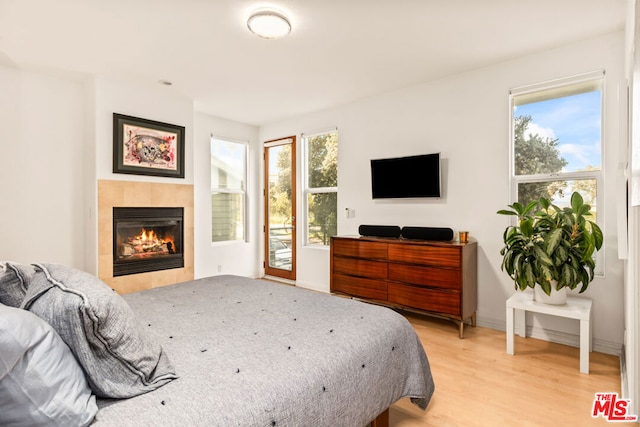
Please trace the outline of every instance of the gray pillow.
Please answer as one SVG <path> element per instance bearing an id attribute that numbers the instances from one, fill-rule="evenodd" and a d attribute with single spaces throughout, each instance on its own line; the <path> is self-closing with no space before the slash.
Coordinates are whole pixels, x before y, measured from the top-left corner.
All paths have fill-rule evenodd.
<path id="1" fill-rule="evenodd" d="M 12 307 L 20 307 L 24 299 L 29 280 L 35 271 L 33 266 L 9 262 L 0 263 L 0 303 Z"/>
<path id="2" fill-rule="evenodd" d="M 52 264 L 35 264 L 36 272 L 29 284 L 23 306 L 49 323 L 71 349 L 83 368 L 90 387 L 98 397 L 126 398 L 152 391 L 176 378 L 175 371 L 166 354 L 155 338 L 141 328 L 128 304 L 114 291 L 98 278 L 85 272 L 65 266 Z"/>
<path id="3" fill-rule="evenodd" d="M 98 410 L 95 398 L 91 393 L 81 368 L 67 346 L 47 323 L 30 312 L 0 304 L 0 426 L 84 426 L 91 423 Z"/>

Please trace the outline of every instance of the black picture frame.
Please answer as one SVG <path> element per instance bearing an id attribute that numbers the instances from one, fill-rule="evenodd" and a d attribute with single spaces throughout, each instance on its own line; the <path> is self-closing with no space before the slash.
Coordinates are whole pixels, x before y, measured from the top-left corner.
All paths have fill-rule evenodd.
<path id="1" fill-rule="evenodd" d="M 113 173 L 180 178 L 184 178 L 185 127 L 121 114 L 113 113 Z"/>

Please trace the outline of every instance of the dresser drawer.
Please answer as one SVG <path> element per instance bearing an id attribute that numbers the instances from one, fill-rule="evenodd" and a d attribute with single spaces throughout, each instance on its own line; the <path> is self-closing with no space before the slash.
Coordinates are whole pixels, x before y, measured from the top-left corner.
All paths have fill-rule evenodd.
<path id="1" fill-rule="evenodd" d="M 361 241 L 354 239 L 331 239 L 332 249 L 334 255 L 351 257 L 383 260 L 387 260 L 387 243 L 366 241 Z"/>
<path id="2" fill-rule="evenodd" d="M 461 270 L 455 269 L 446 269 L 414 265 L 400 264 L 388 264 L 388 278 L 390 281 L 405 282 L 410 284 L 442 288 L 461 291 L 462 275 Z"/>
<path id="3" fill-rule="evenodd" d="M 457 247 L 426 246 L 407 244 L 388 244 L 388 260 L 391 262 L 401 262 L 435 266 L 453 268 L 460 268 L 461 264 L 461 250 Z"/>
<path id="4" fill-rule="evenodd" d="M 383 301 L 387 301 L 387 285 L 386 281 L 350 276 L 339 274 L 335 274 L 332 276 L 331 287 L 331 292 L 341 292 L 350 295 L 363 298 L 368 298 Z"/>
<path id="5" fill-rule="evenodd" d="M 332 263 L 332 269 L 334 274 L 339 273 L 343 274 L 374 279 L 387 279 L 387 262 L 374 261 L 352 258 L 347 258 L 334 256 Z"/>
<path id="6" fill-rule="evenodd" d="M 461 316 L 461 297 L 459 292 L 440 290 L 392 283 L 388 283 L 387 290 L 389 302 L 403 305 L 432 312 L 456 316 Z"/>

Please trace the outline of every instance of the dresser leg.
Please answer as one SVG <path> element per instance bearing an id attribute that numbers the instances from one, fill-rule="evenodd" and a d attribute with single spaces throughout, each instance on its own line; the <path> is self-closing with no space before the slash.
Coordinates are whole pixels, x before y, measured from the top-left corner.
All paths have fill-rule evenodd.
<path id="1" fill-rule="evenodd" d="M 471 317 L 472 324 L 471 322 L 472 327 L 476 327 L 476 312 L 474 311 L 473 315 L 472 313 L 472 319 Z"/>

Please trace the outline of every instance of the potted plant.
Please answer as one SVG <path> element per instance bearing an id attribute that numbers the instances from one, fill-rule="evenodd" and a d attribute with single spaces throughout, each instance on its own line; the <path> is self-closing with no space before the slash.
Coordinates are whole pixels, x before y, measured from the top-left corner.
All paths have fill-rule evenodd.
<path id="1" fill-rule="evenodd" d="M 590 205 L 584 203 L 583 198 L 577 191 L 571 195 L 571 207 L 560 208 L 544 197 L 525 206 L 517 202 L 509 206 L 510 210 L 499 210 L 497 214 L 518 216 L 518 223 L 507 227 L 503 234 L 504 247 L 499 251 L 503 258 L 501 269 L 507 272 L 514 281 L 516 290 L 524 290 L 528 287 L 533 288 L 536 300 L 552 295 L 553 290 L 561 291 L 559 296 L 546 302 L 554 304 L 562 304 L 566 302 L 566 289 L 574 289 L 581 283 L 580 293 L 584 292 L 594 277 L 595 262 L 593 254 L 602 247 L 603 235 L 598 225 L 588 218 L 592 216 Z"/>

